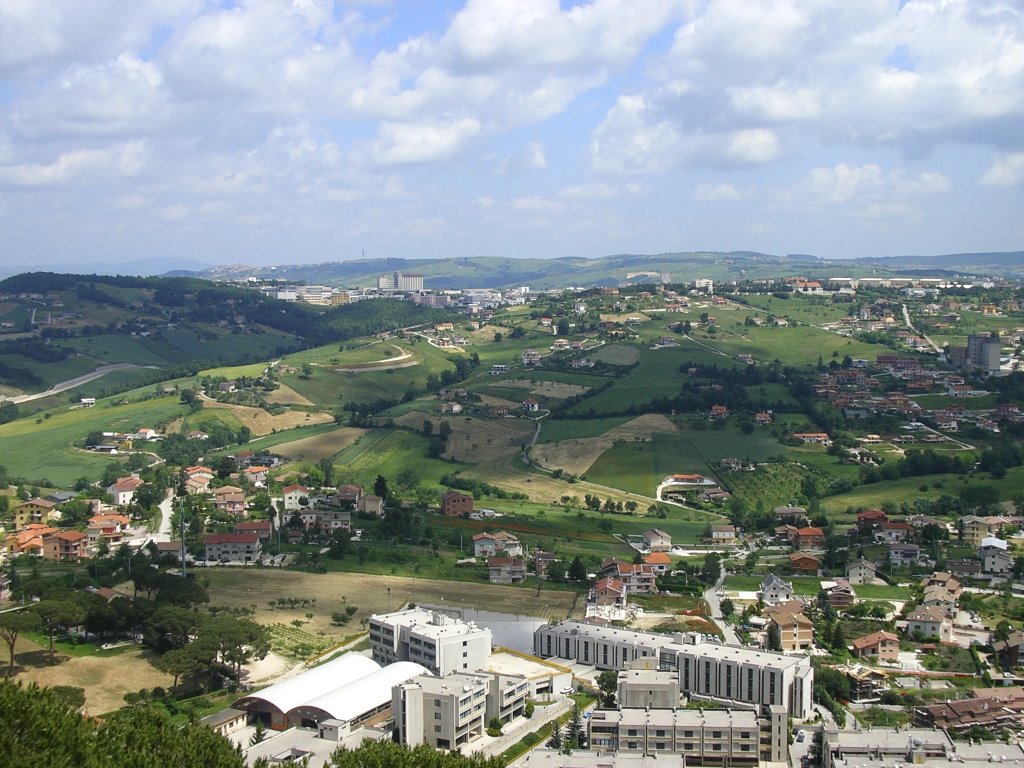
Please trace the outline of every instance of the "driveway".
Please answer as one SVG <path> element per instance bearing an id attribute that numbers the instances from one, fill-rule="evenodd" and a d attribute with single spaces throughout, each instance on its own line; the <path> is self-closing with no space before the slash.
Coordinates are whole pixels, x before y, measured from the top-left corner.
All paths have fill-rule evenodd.
<path id="1" fill-rule="evenodd" d="M 743 645 L 736 631 L 723 619 L 720 607 L 721 597 L 718 592 L 723 590 L 724 581 L 727 574 L 724 567 L 717 582 L 706 590 L 703 596 L 709 607 L 710 614 L 709 618 L 722 630 L 725 643 L 735 645 Z"/>

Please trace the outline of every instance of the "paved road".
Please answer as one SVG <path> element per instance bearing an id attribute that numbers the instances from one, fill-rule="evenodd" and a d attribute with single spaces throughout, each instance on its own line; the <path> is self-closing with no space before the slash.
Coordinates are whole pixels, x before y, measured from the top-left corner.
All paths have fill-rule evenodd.
<path id="1" fill-rule="evenodd" d="M 129 363 L 119 363 L 97 367 L 92 372 L 55 384 L 43 392 L 27 395 L 22 395 L 11 398 L 0 398 L 0 400 L 7 399 L 17 404 L 43 398 L 66 391 L 99 378 L 114 370 L 144 367 L 150 369 L 158 369 L 158 366 L 140 366 Z"/>
<path id="2" fill-rule="evenodd" d="M 943 350 L 929 337 L 916 329 L 911 322 L 908 310 L 906 304 L 901 304 L 902 312 L 905 324 L 908 329 L 922 337 L 933 349 L 937 354 L 942 354 Z"/>
<path id="3" fill-rule="evenodd" d="M 174 494 L 173 490 L 168 490 L 167 496 L 160 504 L 161 520 L 157 532 L 152 535 L 151 540 L 159 542 L 166 542 L 171 540 L 171 517 L 173 510 Z"/>
<path id="4" fill-rule="evenodd" d="M 727 574 L 725 569 L 723 568 L 718 581 L 704 592 L 704 598 L 709 607 L 711 620 L 717 624 L 723 632 L 725 643 L 736 645 L 741 645 L 743 644 L 733 627 L 726 622 L 721 614 L 720 603 L 721 598 L 719 597 L 718 592 L 723 586 L 725 578 Z"/>

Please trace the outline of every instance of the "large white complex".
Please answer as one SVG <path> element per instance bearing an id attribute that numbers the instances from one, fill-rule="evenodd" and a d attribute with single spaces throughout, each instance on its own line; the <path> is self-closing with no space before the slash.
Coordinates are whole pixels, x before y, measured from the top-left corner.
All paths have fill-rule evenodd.
<path id="1" fill-rule="evenodd" d="M 337 730 L 347 732 L 358 726 L 376 724 L 388 718 L 391 701 L 391 692 L 394 685 L 427 673 L 422 666 L 408 662 L 381 668 L 379 664 L 362 655 L 351 653 L 242 698 L 233 704 L 233 708 L 247 712 L 249 722 L 261 721 L 272 729 L 281 730 L 289 727 L 316 728 L 322 723 L 331 722 Z"/>
<path id="2" fill-rule="evenodd" d="M 416 746 L 425 743 L 438 748 L 454 749 L 481 736 L 485 728 L 489 679 L 485 676 L 457 673 L 441 678 L 421 676 L 393 688 L 391 706 L 399 741 L 407 746 Z"/>
<path id="3" fill-rule="evenodd" d="M 568 621 L 541 626 L 534 632 L 534 652 L 541 657 L 555 657 L 591 665 L 599 669 L 622 670 L 638 658 L 651 657 L 658 659 L 658 669 L 679 672 L 680 691 L 690 696 L 734 703 L 751 708 L 766 706 L 783 706 L 791 717 L 802 719 L 810 717 L 814 672 L 807 657 L 797 657 L 708 642 L 699 642 L 695 635 L 664 635 Z"/>
<path id="4" fill-rule="evenodd" d="M 486 669 L 491 651 L 491 630 L 440 613 L 419 608 L 412 608 L 394 613 L 372 616 L 369 623 L 369 634 L 373 660 L 385 665 L 400 661 L 411 661 L 422 665 L 435 674 L 446 675 L 455 672 L 469 672 Z"/>

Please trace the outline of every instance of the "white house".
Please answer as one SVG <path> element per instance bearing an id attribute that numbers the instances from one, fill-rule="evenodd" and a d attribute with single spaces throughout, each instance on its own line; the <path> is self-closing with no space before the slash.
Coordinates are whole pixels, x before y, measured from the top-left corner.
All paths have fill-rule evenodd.
<path id="1" fill-rule="evenodd" d="M 779 577 L 773 574 L 768 574 L 763 581 L 761 585 L 760 594 L 761 599 L 765 604 L 770 606 L 789 601 L 794 598 L 794 591 L 792 582 L 786 582 Z"/>
<path id="2" fill-rule="evenodd" d="M 505 552 L 511 557 L 523 556 L 523 547 L 519 540 L 513 535 L 504 531 L 500 531 L 496 533 L 484 533 L 478 534 L 473 537 L 475 557 L 493 557 L 500 552 Z"/>
<path id="3" fill-rule="evenodd" d="M 877 570 L 875 564 L 863 558 L 860 558 L 847 564 L 847 580 L 852 584 L 873 584 Z"/>
<path id="4" fill-rule="evenodd" d="M 1012 571 L 1013 559 L 1010 554 L 1008 542 L 996 537 L 985 537 L 981 542 L 978 551 L 978 555 L 982 562 L 983 573 L 995 576 L 1006 575 Z"/>
<path id="5" fill-rule="evenodd" d="M 309 489 L 300 484 L 291 484 L 282 489 L 285 511 L 296 511 L 303 507 L 308 505 L 309 495 Z"/>

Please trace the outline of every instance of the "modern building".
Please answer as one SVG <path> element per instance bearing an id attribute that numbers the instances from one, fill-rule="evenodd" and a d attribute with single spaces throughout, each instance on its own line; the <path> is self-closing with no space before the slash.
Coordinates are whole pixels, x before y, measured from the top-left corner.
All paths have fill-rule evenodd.
<path id="1" fill-rule="evenodd" d="M 57 532 L 43 538 L 42 558 L 49 561 L 77 563 L 86 556 L 87 535 L 83 532 L 66 530 Z"/>
<path id="2" fill-rule="evenodd" d="M 952 625 L 945 610 L 936 606 L 920 606 L 908 615 L 906 631 L 910 635 L 917 634 L 926 639 L 936 639 L 947 642 L 952 640 Z"/>
<path id="3" fill-rule="evenodd" d="M 681 692 L 694 697 L 751 706 L 783 706 L 795 718 L 805 718 L 810 714 L 813 673 L 809 658 L 784 655 L 703 641 L 699 635 L 664 635 L 570 621 L 540 626 L 534 633 L 534 654 L 544 658 L 556 657 L 606 670 L 622 670 L 637 659 L 646 657 L 657 658 L 659 670 L 679 672 Z"/>
<path id="4" fill-rule="evenodd" d="M 768 606 L 774 605 L 792 600 L 795 594 L 792 582 L 788 582 L 773 574 L 768 574 L 762 582 L 759 592 L 760 599 Z"/>
<path id="5" fill-rule="evenodd" d="M 813 647 L 814 625 L 803 613 L 803 602 L 793 600 L 767 609 L 765 613 L 771 624 L 778 628 L 782 651 L 789 652 L 808 650 Z"/>
<path id="6" fill-rule="evenodd" d="M 618 672 L 617 684 L 616 705 L 620 708 L 678 709 L 680 705 L 680 686 L 678 672 L 670 671 L 661 671 L 656 669 L 629 669 Z"/>
<path id="7" fill-rule="evenodd" d="M 254 562 L 259 558 L 261 551 L 261 539 L 259 533 L 225 533 L 221 534 L 210 534 L 204 537 L 205 557 L 206 561 L 243 562 L 247 563 Z"/>
<path id="8" fill-rule="evenodd" d="M 898 658 L 900 640 L 898 636 L 886 631 L 879 631 L 868 635 L 856 638 L 852 642 L 854 653 L 858 657 L 887 662 L 895 662 Z"/>
<path id="9" fill-rule="evenodd" d="M 517 537 L 505 531 L 499 531 L 495 533 L 481 533 L 473 536 L 474 557 L 492 557 L 503 551 L 510 557 L 523 556 L 523 547 Z"/>
<path id="10" fill-rule="evenodd" d="M 431 672 L 442 676 L 455 672 L 472 672 L 486 668 L 491 650 L 491 630 L 441 613 L 418 608 L 412 608 L 388 614 L 370 616 L 369 629 L 372 658 L 380 664 L 390 664 L 400 661 L 413 661 L 422 665 Z"/>
<path id="11" fill-rule="evenodd" d="M 391 708 L 399 742 L 410 747 L 427 744 L 436 748 L 457 749 L 482 735 L 485 729 L 489 678 L 484 675 L 457 673 L 438 678 L 428 675 L 419 676 L 392 688 Z"/>

